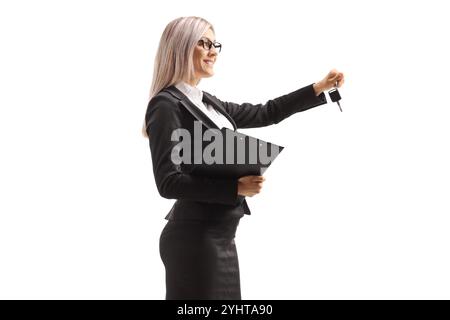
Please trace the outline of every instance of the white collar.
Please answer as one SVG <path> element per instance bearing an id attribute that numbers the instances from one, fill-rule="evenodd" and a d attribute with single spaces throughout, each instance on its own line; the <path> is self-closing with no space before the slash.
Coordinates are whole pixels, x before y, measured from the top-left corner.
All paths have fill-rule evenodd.
<path id="1" fill-rule="evenodd" d="M 192 86 L 187 83 L 183 81 L 178 82 L 175 86 L 187 96 L 192 99 L 198 101 L 202 101 L 203 97 L 203 92 L 199 88 Z"/>

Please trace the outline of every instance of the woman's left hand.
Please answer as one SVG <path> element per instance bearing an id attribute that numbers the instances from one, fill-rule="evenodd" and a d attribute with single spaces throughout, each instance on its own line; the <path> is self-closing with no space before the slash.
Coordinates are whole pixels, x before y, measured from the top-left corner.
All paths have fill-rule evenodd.
<path id="1" fill-rule="evenodd" d="M 344 81 L 344 74 L 335 69 L 332 69 L 326 76 L 326 77 L 321 80 L 313 85 L 314 88 L 317 95 L 326 90 L 336 87 L 340 88 L 343 85 Z"/>

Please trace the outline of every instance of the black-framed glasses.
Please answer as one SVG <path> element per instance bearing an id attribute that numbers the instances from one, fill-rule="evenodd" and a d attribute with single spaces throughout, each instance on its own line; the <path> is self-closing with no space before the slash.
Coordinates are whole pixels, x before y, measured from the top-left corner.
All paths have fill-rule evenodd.
<path id="1" fill-rule="evenodd" d="M 213 43 L 213 42 L 208 39 L 201 39 L 198 41 L 198 45 L 202 45 L 204 49 L 209 51 L 212 47 L 213 46 L 217 49 L 220 54 L 222 46 L 220 43 L 216 42 Z"/>

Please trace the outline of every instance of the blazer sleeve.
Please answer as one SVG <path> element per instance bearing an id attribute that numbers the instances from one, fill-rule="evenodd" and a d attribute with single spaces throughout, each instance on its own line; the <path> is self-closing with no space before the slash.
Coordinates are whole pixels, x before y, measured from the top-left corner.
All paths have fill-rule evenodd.
<path id="1" fill-rule="evenodd" d="M 238 183 L 236 179 L 224 179 L 195 176 L 181 171 L 180 166 L 173 163 L 171 159 L 172 149 L 179 141 L 171 141 L 171 136 L 173 131 L 182 127 L 181 122 L 181 112 L 179 107 L 172 101 L 166 97 L 162 96 L 156 96 L 149 102 L 145 118 L 147 125 L 147 132 L 149 136 L 149 142 L 151 153 L 154 177 L 158 191 L 162 197 L 170 199 L 180 199 L 234 205 L 238 199 L 237 188 Z"/>
<path id="2" fill-rule="evenodd" d="M 303 111 L 327 103 L 325 95 L 322 91 L 321 95 L 316 96 L 313 86 L 314 83 L 290 93 L 267 101 L 265 104 L 258 104 L 254 105 L 250 103 L 239 104 L 231 102 L 224 102 L 219 100 L 225 108 L 228 113 L 234 120 L 238 128 L 250 128 L 268 126 L 279 122 L 295 113 Z"/>

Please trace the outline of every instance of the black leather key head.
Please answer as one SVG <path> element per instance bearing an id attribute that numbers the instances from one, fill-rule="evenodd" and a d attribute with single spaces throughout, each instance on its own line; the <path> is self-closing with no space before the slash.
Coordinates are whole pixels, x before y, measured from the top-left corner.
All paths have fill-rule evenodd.
<path id="1" fill-rule="evenodd" d="M 341 97 L 338 90 L 336 89 L 338 88 L 334 88 L 328 92 L 330 97 L 332 101 L 332 102 L 336 102 L 342 99 L 341 98 Z"/>

